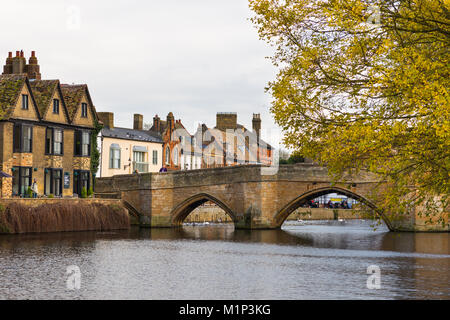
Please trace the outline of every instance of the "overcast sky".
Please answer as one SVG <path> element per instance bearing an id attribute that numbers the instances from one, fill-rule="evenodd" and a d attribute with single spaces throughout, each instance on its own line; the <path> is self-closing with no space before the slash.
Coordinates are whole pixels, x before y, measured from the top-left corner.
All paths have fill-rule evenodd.
<path id="1" fill-rule="evenodd" d="M 276 127 L 269 112 L 271 97 L 263 91 L 268 81 L 273 79 L 276 71 L 267 57 L 272 54 L 272 48 L 258 38 L 257 31 L 248 19 L 252 16 L 247 0 L 173 0 L 157 1 L 117 0 L 113 1 L 67 0 L 24 0 L 20 1 L 2 1 L 2 8 L 0 53 L 3 65 L 8 51 L 24 50 L 28 59 L 31 50 L 35 50 L 40 65 L 43 79 L 60 79 L 62 83 L 87 83 L 97 111 L 111 111 L 115 113 L 115 126 L 132 127 L 132 113 L 144 114 L 144 122 L 151 122 L 155 113 L 165 120 L 168 111 L 172 111 L 176 119 L 181 119 L 191 133 L 199 121 L 215 127 L 215 112 L 238 112 L 238 122 L 250 128 L 252 113 L 261 113 L 263 134 L 267 138 L 264 129 Z"/>

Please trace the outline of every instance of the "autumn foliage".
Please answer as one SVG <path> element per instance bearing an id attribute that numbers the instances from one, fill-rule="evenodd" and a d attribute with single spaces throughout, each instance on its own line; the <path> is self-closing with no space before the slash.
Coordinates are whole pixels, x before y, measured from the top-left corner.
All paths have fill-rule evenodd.
<path id="1" fill-rule="evenodd" d="M 252 20 L 257 27 L 260 37 L 276 48 L 271 62 L 279 69 L 276 79 L 269 83 L 268 89 L 273 96 L 272 111 L 276 121 L 285 131 L 285 144 L 299 153 L 327 166 L 336 181 L 347 172 L 367 170 L 376 174 L 388 189 L 382 189 L 381 209 L 387 213 L 397 214 L 406 212 L 413 207 L 430 216 L 448 207 L 450 190 L 450 103 L 449 99 L 450 77 L 450 2 L 443 0 L 403 0 L 397 1 L 353 0 L 250 0 L 250 6 L 255 14 Z"/>

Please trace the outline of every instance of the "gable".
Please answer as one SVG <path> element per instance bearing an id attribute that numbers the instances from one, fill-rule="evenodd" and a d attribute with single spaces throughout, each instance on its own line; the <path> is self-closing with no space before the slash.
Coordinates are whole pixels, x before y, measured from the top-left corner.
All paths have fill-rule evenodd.
<path id="1" fill-rule="evenodd" d="M 15 103 L 14 110 L 12 111 L 11 118 L 16 118 L 20 119 L 33 120 L 37 121 L 39 120 L 39 116 L 37 110 L 37 108 L 32 97 L 32 95 L 28 87 L 25 82 L 19 94 L 18 95 L 17 100 Z M 23 109 L 22 104 L 22 95 L 27 95 L 28 97 L 28 109 Z"/>
<path id="2" fill-rule="evenodd" d="M 69 122 L 66 111 L 65 112 L 64 102 L 61 94 L 59 89 L 57 88 L 53 93 L 48 102 L 46 110 L 43 116 L 43 120 L 51 122 L 60 123 L 65 123 L 65 124 L 69 123 Z M 59 102 L 59 113 L 54 113 L 53 110 L 53 102 L 56 98 Z"/>
<path id="3" fill-rule="evenodd" d="M 91 104 L 86 94 L 84 93 L 81 98 L 77 106 L 76 107 L 72 122 L 72 124 L 80 126 L 93 127 L 95 123 L 94 118 L 93 109 Z M 84 102 L 87 106 L 87 116 L 85 117 L 82 116 L 82 105 Z"/>

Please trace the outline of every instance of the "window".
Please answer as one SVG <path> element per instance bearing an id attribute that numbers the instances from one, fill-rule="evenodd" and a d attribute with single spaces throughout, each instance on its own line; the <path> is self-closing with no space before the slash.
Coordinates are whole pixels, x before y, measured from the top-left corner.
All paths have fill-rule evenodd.
<path id="1" fill-rule="evenodd" d="M 63 130 L 55 128 L 47 128 L 46 131 L 46 139 L 45 150 L 46 154 L 62 155 L 63 153 Z"/>
<path id="2" fill-rule="evenodd" d="M 170 164 L 170 149 L 168 146 L 166 149 L 165 156 L 165 160 L 166 164 Z"/>
<path id="3" fill-rule="evenodd" d="M 173 161 L 174 165 L 178 165 L 178 148 L 175 148 L 174 151 L 173 157 Z"/>
<path id="4" fill-rule="evenodd" d="M 32 152 L 32 126 L 24 125 L 20 124 L 16 124 L 14 125 L 13 134 L 13 152 L 19 152 L 28 153 Z"/>
<path id="5" fill-rule="evenodd" d="M 87 192 L 88 191 L 90 187 L 90 173 L 89 171 L 81 170 L 74 170 L 74 175 L 73 190 L 74 194 L 81 195 L 81 192 L 83 188 L 85 188 Z"/>
<path id="6" fill-rule="evenodd" d="M 82 103 L 81 108 L 82 106 L 81 111 L 81 117 L 87 118 L 87 105 L 86 103 Z"/>
<path id="7" fill-rule="evenodd" d="M 133 154 L 133 161 L 138 162 L 145 162 L 145 153 L 143 152 L 138 151 L 134 151 Z"/>
<path id="8" fill-rule="evenodd" d="M 76 132 L 75 130 L 75 155 L 80 156 L 90 156 L 90 132 L 86 131 L 77 130 Z"/>
<path id="9" fill-rule="evenodd" d="M 157 165 L 158 163 L 158 152 L 157 150 L 153 150 L 152 155 L 152 161 L 153 165 Z"/>
<path id="10" fill-rule="evenodd" d="M 59 114 L 59 100 L 57 99 L 53 99 L 53 113 L 55 114 Z"/>
<path id="11" fill-rule="evenodd" d="M 27 194 L 28 189 L 31 185 L 31 181 L 32 177 L 31 168 L 27 167 L 13 167 L 12 192 L 14 196 L 23 196 Z"/>
<path id="12" fill-rule="evenodd" d="M 28 105 L 28 95 L 24 94 L 22 96 L 22 109 L 27 110 L 28 110 L 29 106 Z"/>
<path id="13" fill-rule="evenodd" d="M 55 169 L 47 168 L 49 169 L 45 169 L 44 191 L 45 195 L 53 194 L 55 196 L 61 196 L 62 194 L 62 169 Z"/>
<path id="14" fill-rule="evenodd" d="M 148 164 L 149 163 L 145 162 L 145 156 L 146 152 L 137 151 L 133 151 L 133 171 L 137 170 L 139 172 L 148 172 Z"/>
<path id="15" fill-rule="evenodd" d="M 120 168 L 121 158 L 121 150 L 118 144 L 112 144 L 110 147 L 110 168 L 113 169 L 118 169 Z"/>

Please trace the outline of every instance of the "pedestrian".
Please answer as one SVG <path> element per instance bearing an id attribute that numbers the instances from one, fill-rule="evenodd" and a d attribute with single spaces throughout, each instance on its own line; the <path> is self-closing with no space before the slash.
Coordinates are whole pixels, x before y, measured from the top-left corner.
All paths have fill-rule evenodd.
<path id="1" fill-rule="evenodd" d="M 38 187 L 36 179 L 35 178 L 32 184 L 32 188 L 31 188 L 33 193 L 33 195 L 32 193 L 33 198 L 37 198 L 38 191 Z"/>
<path id="2" fill-rule="evenodd" d="M 163 165 L 160 169 L 159 171 L 160 173 L 163 172 L 167 172 L 167 168 Z"/>

